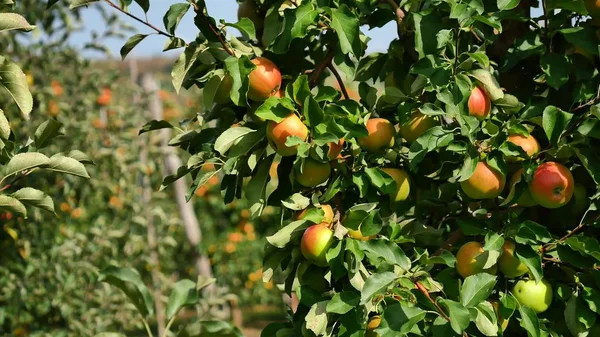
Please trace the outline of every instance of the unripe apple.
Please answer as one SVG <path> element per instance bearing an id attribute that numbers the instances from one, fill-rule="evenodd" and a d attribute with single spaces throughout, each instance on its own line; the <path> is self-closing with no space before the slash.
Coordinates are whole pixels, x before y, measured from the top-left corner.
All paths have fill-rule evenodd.
<path id="1" fill-rule="evenodd" d="M 249 81 L 248 98 L 257 101 L 263 101 L 275 94 L 280 90 L 282 80 L 280 71 L 274 63 L 268 59 L 263 57 L 258 57 L 252 60 L 252 62 L 256 67 L 249 75 Z"/>
<path id="2" fill-rule="evenodd" d="M 360 240 L 363 241 L 367 241 L 372 239 L 376 237 L 376 235 L 368 236 L 364 237 L 360 229 L 360 228 L 356 230 L 353 230 L 349 229 L 348 232 L 348 236 L 354 239 Z"/>
<path id="3" fill-rule="evenodd" d="M 566 205 L 572 198 L 574 191 L 574 179 L 570 171 L 564 165 L 554 162 L 546 162 L 537 167 L 532 180 L 529 185 L 530 192 L 534 200 L 540 205 L 546 208 L 557 208 Z"/>
<path id="4" fill-rule="evenodd" d="M 485 162 L 478 162 L 475 170 L 472 176 L 467 180 L 460 182 L 460 186 L 466 195 L 473 199 L 493 199 L 500 195 L 505 185 L 506 179 L 504 175 L 494 169 Z"/>
<path id="5" fill-rule="evenodd" d="M 480 120 L 487 118 L 489 116 L 491 109 L 491 103 L 487 93 L 486 93 L 484 89 L 478 86 L 475 86 L 472 91 L 470 96 L 468 100 L 468 105 L 469 115 L 475 117 Z"/>
<path id="6" fill-rule="evenodd" d="M 359 146 L 369 152 L 377 152 L 382 149 L 392 147 L 394 144 L 395 128 L 389 120 L 382 118 L 372 118 L 367 121 L 366 126 L 368 132 L 368 136 L 358 139 Z"/>
<path id="7" fill-rule="evenodd" d="M 340 155 L 345 141 L 344 139 L 340 139 L 337 143 L 333 142 L 329 143 L 328 157 L 330 160 L 334 160 L 338 158 Z"/>
<path id="8" fill-rule="evenodd" d="M 427 131 L 438 123 L 434 118 L 423 114 L 417 110 L 411 116 L 409 120 L 405 123 L 401 125 L 400 130 L 401 135 L 407 142 L 412 143 Z"/>
<path id="9" fill-rule="evenodd" d="M 456 269 L 461 277 L 466 278 L 469 276 L 483 272 L 491 274 L 496 274 L 497 270 L 497 266 L 496 264 L 486 270 L 484 267 L 486 262 L 483 246 L 478 242 L 472 241 L 464 244 L 459 250 L 456 256 Z"/>
<path id="10" fill-rule="evenodd" d="M 549 308 L 553 298 L 553 292 L 551 284 L 546 279 L 542 279 L 541 282 L 536 284 L 535 280 L 521 280 L 516 283 L 511 292 L 521 305 L 524 305 L 531 308 L 537 313 L 542 313 Z"/>
<path id="11" fill-rule="evenodd" d="M 270 120 L 267 125 L 266 134 L 268 140 L 271 145 L 277 152 L 279 154 L 283 156 L 294 156 L 297 152 L 297 146 L 293 146 L 289 147 L 285 145 L 288 137 L 295 136 L 305 141 L 308 137 L 308 129 L 295 113 L 291 113 L 290 115 L 278 123 Z"/>
<path id="12" fill-rule="evenodd" d="M 215 94 L 214 98 L 214 102 L 218 104 L 225 104 L 231 101 L 230 94 L 233 84 L 233 79 L 230 74 L 226 74 L 221 81 Z"/>
<path id="13" fill-rule="evenodd" d="M 537 205 L 537 202 L 533 198 L 529 189 L 529 187 L 522 189 L 521 194 L 516 202 L 516 204 L 522 207 L 531 207 Z M 522 175 L 525 169 L 521 168 L 512 175 L 510 183 L 511 187 L 516 185 L 518 180 L 523 180 Z"/>
<path id="14" fill-rule="evenodd" d="M 239 5 L 237 14 L 238 16 L 238 21 L 243 18 L 247 18 L 251 20 L 254 24 L 255 28 L 257 32 L 262 30 L 264 25 L 264 19 L 260 17 L 257 11 L 257 8 L 253 0 L 245 0 Z"/>
<path id="15" fill-rule="evenodd" d="M 510 320 L 506 319 L 500 315 L 500 309 L 499 311 L 500 304 L 498 301 L 492 300 L 494 301 L 490 301 L 495 312 L 498 320 L 498 324 L 499 324 L 503 332 L 505 331 L 508 326 Z"/>
<path id="16" fill-rule="evenodd" d="M 301 240 L 301 251 L 304 257 L 318 266 L 327 266 L 326 255 L 328 250 L 334 242 L 334 232 L 326 226 L 322 225 L 314 225 L 307 228 L 304 233 Z"/>
<path id="17" fill-rule="evenodd" d="M 378 328 L 380 326 L 381 322 L 381 317 L 380 315 L 376 315 L 372 317 L 371 317 L 369 321 L 368 320 L 367 329 L 365 335 L 365 337 L 379 337 L 379 333 L 378 335 L 374 330 Z"/>
<path id="18" fill-rule="evenodd" d="M 327 163 L 322 163 L 317 161 L 310 158 L 306 158 L 302 166 L 302 169 L 297 169 L 295 173 L 295 178 L 297 182 L 301 185 L 305 187 L 314 187 L 326 182 L 331 174 L 331 166 Z"/>
<path id="19" fill-rule="evenodd" d="M 318 224 L 322 225 L 329 226 L 333 223 L 334 214 L 333 210 L 331 206 L 327 204 L 323 204 L 319 206 L 324 213 L 324 215 L 323 220 Z M 303 220 L 306 215 L 309 209 L 310 208 L 308 208 L 299 212 L 296 217 L 297 220 Z"/>
<path id="20" fill-rule="evenodd" d="M 498 261 L 498 265 L 501 272 L 506 276 L 512 278 L 518 277 L 523 275 L 530 270 L 515 256 L 515 250 L 516 246 L 514 242 L 510 240 L 505 240 L 503 247 L 502 253 Z"/>
<path id="21" fill-rule="evenodd" d="M 390 195 L 393 202 L 398 202 L 403 201 L 407 199 L 410 193 L 410 184 L 409 177 L 406 171 L 401 169 L 391 168 L 382 168 L 382 172 L 383 171 L 389 175 L 395 180 L 396 184 L 396 191 Z"/>
<path id="22" fill-rule="evenodd" d="M 540 146 L 538 142 L 534 137 L 530 135 L 526 137 L 519 135 L 510 135 L 506 140 L 516 145 L 521 147 L 528 157 L 532 157 L 540 151 Z M 518 157 L 508 156 L 505 161 L 514 163 L 515 162 L 522 161 L 523 159 Z"/>

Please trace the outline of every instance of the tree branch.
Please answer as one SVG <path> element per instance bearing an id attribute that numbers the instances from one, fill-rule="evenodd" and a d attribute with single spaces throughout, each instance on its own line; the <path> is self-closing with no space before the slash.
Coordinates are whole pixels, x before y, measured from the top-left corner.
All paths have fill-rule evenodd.
<path id="1" fill-rule="evenodd" d="M 323 60 L 321 62 L 315 69 L 311 74 L 309 81 L 309 84 L 311 88 L 315 86 L 318 79 L 322 73 L 331 63 L 335 55 L 335 46 L 334 46 L 329 49 L 327 54 Z"/>
<path id="2" fill-rule="evenodd" d="M 145 21 L 126 11 L 125 11 L 115 4 L 110 0 L 105 0 L 106 3 L 120 12 L 141 23 L 154 30 L 159 34 L 170 38 L 177 38 L 173 35 L 168 33 L 161 30 L 147 21 Z"/>
<path id="3" fill-rule="evenodd" d="M 432 303 L 443 318 L 450 322 L 450 318 L 449 317 L 443 310 L 439 305 L 431 296 L 428 291 L 419 281 L 415 281 L 414 283 L 416 288 L 417 289 L 424 295 L 426 296 L 428 300 Z"/>
<path id="4" fill-rule="evenodd" d="M 346 89 L 343 81 L 340 75 L 333 65 L 329 63 L 328 67 L 332 72 L 334 75 L 336 79 L 345 98 L 346 99 L 350 99 L 350 98 Z"/>
<path id="5" fill-rule="evenodd" d="M 223 37 L 223 36 L 210 21 L 207 17 L 202 11 L 200 7 L 196 4 L 192 2 L 191 3 L 191 4 L 194 8 L 194 12 L 198 15 L 203 22 L 208 26 L 212 33 L 216 36 L 226 52 L 231 56 L 235 56 L 235 54 L 232 49 L 228 46 Z"/>

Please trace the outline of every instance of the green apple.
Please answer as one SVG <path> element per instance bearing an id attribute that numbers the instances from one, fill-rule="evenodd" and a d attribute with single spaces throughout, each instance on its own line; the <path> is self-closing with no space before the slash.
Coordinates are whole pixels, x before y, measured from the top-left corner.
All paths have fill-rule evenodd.
<path id="1" fill-rule="evenodd" d="M 318 224 L 320 225 L 314 225 L 306 229 L 301 240 L 301 251 L 305 258 L 318 266 L 327 266 L 326 254 L 334 241 L 334 233 L 328 226 Z"/>
<path id="2" fill-rule="evenodd" d="M 523 275 L 530 270 L 514 255 L 514 253 L 516 246 L 514 242 L 509 240 L 506 240 L 503 246 L 502 254 L 498 261 L 498 265 L 501 272 L 506 276 L 512 278 L 518 277 Z"/>
<path id="3" fill-rule="evenodd" d="M 553 292 L 551 284 L 546 280 L 542 278 L 541 282 L 536 284 L 535 280 L 521 280 L 517 282 L 512 290 L 512 293 L 521 305 L 524 305 L 531 308 L 537 313 L 543 313 L 549 308 L 553 298 Z"/>

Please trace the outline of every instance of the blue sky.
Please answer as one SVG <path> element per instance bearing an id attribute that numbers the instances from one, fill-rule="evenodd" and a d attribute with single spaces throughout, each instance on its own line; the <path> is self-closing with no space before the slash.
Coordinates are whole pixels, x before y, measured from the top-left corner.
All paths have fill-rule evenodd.
<path id="1" fill-rule="evenodd" d="M 90 31 L 103 32 L 103 22 L 98 11 L 91 8 L 84 9 L 82 11 L 84 25 L 88 27 L 83 32 L 75 34 L 72 40 L 73 45 L 81 46 L 90 40 Z M 218 20 L 223 19 L 227 22 L 237 22 L 237 4 L 235 0 L 206 0 L 209 14 Z M 396 31 L 394 21 L 382 28 L 364 32 L 373 39 L 369 44 L 369 51 L 378 51 L 387 50 L 390 41 L 396 37 Z M 150 36 L 140 43 L 130 55 L 141 57 L 161 54 L 166 38 L 160 36 Z M 183 2 L 183 0 L 152 0 L 148 17 L 151 23 L 160 28 L 164 28 L 162 17 L 171 4 Z M 187 41 L 193 40 L 198 31 L 193 22 L 193 14 L 190 10 L 183 19 L 177 31 L 177 35 Z M 118 57 L 120 49 L 125 41 L 117 39 L 105 40 L 114 57 Z M 152 30 L 128 17 L 121 15 L 121 19 L 136 27 L 139 33 L 150 33 Z M 135 5 L 131 5 L 131 11 L 139 17 L 143 17 L 143 12 Z M 97 52 L 86 54 L 93 57 L 98 56 Z M 99 4 L 109 10 L 113 10 L 105 4 Z M 173 51 L 171 55 L 177 55 L 182 51 Z"/>

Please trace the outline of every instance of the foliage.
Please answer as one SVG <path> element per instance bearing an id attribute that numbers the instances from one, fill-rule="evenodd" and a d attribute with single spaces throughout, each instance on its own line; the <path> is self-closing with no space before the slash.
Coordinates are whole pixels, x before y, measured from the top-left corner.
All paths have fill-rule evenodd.
<path id="1" fill-rule="evenodd" d="M 175 90 L 196 86 L 204 89 L 205 111 L 177 133 L 170 143 L 189 153 L 191 159 L 182 169 L 195 179 L 188 194 L 194 193 L 208 177 L 200 168 L 210 162 L 224 175 L 220 188 L 226 203 L 242 197 L 249 201 L 251 218 L 260 216 L 268 205 L 281 207 L 281 228 L 267 239 L 262 278 L 267 281 L 277 274 L 276 281 L 299 296 L 301 304 L 288 323 L 269 326 L 262 335 L 345 336 L 381 335 L 500 336 L 507 321 L 506 336 L 587 336 L 596 327 L 597 257 L 600 248 L 597 237 L 598 162 L 596 153 L 599 110 L 598 28 L 586 17 L 591 6 L 583 1 L 542 1 L 542 16 L 531 17 L 529 1 L 419 1 L 331 0 L 260 1 L 245 3 L 239 23 L 216 22 L 207 12 L 204 0 L 173 5 L 165 17 L 165 30 L 157 33 L 169 37 L 168 45 L 185 48 L 172 70 Z M 298 210 L 329 203 L 335 208 L 332 228 L 337 238 L 331 247 L 319 243 L 305 249 L 326 249 L 327 266 L 322 268 L 308 262 L 301 232 L 311 224 L 325 221 L 321 210 L 299 221 L 293 216 Z M 555 293 L 551 308 L 543 313 L 519 303 L 510 290 L 519 278 L 548 279 Z M 255 84 L 250 73 L 263 70 L 251 61 L 260 55 L 274 62 L 281 71 L 285 92 L 256 103 L 248 101 L 248 92 L 274 79 Z M 369 41 L 359 27 L 380 27 L 389 22 L 397 22 L 399 38 L 391 42 L 387 53 L 364 54 Z M 363 151 L 358 141 L 369 135 L 367 119 L 386 118 L 401 130 L 394 140 Z M 503 274 L 489 275 L 506 253 L 504 241 L 516 241 L 515 260 L 525 264 L 530 274 L 512 279 Z M 334 167 L 325 183 L 305 188 L 296 181 L 308 159 Z M 300 116 L 310 135 L 277 138 L 272 128 L 292 112 Z M 192 11 L 199 31 L 195 40 L 184 45 L 174 34 L 182 15 Z M 328 69 L 358 83 L 360 99 L 351 100 L 339 79 L 340 92 L 324 83 Z M 457 248 L 467 241 L 482 242 L 480 256 L 472 261 L 455 258 Z M 408 143 L 414 111 L 432 118 L 434 123 Z M 379 168 L 401 168 L 409 173 L 410 193 L 407 198 L 397 193 L 407 179 L 394 177 Z M 533 136 L 541 147 L 531 153 L 508 138 L 512 135 Z M 567 167 L 550 178 L 539 178 L 538 165 L 555 161 Z M 227 76 L 231 77 L 230 104 L 212 104 Z M 553 208 L 520 206 L 518 201 L 528 191 L 537 202 Z M 345 140 L 340 158 L 329 159 L 327 152 L 341 139 Z M 475 269 L 463 279 L 455 272 L 455 265 L 466 263 Z M 506 177 L 521 168 L 525 172 L 519 182 L 505 185 Z M 585 192 L 572 199 L 574 187 L 568 168 Z M 350 229 L 375 238 L 360 240 L 346 235 Z M 141 38 L 133 36 L 122 51 L 124 57 Z M 175 127 L 154 120 L 144 130 Z M 282 156 L 274 150 L 287 148 L 296 147 L 292 156 Z M 270 178 L 269 169 L 278 161 L 277 180 Z M 241 38 L 226 34 L 231 27 L 243 33 Z M 369 329 L 367 323 L 377 317 L 381 323 Z"/>

